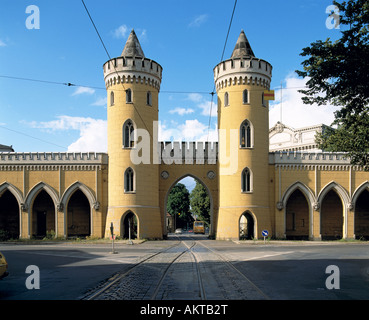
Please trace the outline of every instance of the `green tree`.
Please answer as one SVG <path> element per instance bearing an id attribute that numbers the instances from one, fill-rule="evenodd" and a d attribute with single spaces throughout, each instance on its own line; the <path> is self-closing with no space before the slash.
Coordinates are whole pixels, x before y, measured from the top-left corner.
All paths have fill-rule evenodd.
<path id="1" fill-rule="evenodd" d="M 185 185 L 181 183 L 177 183 L 172 189 L 168 195 L 167 206 L 167 212 L 173 216 L 176 216 L 177 227 L 181 227 L 186 226 L 187 222 L 190 222 L 191 218 L 190 207 L 190 195 Z"/>
<path id="2" fill-rule="evenodd" d="M 319 105 L 330 103 L 341 108 L 335 114 L 335 121 L 331 124 L 338 129 L 332 130 L 327 130 L 324 134 L 318 135 L 317 140 L 321 148 L 328 151 L 337 151 L 347 152 L 351 159 L 351 163 L 363 166 L 367 170 L 369 170 L 369 71 L 369 0 L 350 0 L 339 3 L 333 0 L 334 5 L 339 9 L 340 38 L 334 42 L 329 38 L 324 41 L 318 40 L 302 50 L 301 56 L 308 58 L 302 62 L 303 71 L 296 71 L 298 75 L 308 79 L 307 84 L 307 89 L 299 91 L 305 95 L 302 99 L 304 103 L 309 104 L 317 103 Z"/>
<path id="3" fill-rule="evenodd" d="M 207 191 L 203 185 L 197 181 L 196 180 L 196 185 L 194 189 L 193 189 L 191 193 L 190 198 L 191 209 L 192 213 L 198 217 L 198 220 L 202 220 L 207 222 L 210 223 L 210 200 Z"/>

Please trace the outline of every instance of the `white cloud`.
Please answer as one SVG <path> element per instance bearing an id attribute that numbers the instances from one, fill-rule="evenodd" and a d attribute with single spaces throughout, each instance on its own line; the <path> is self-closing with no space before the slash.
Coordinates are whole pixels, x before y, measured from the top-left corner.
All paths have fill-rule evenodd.
<path id="1" fill-rule="evenodd" d="M 94 106 L 105 106 L 106 108 L 107 104 L 107 97 L 101 97 L 99 98 L 95 101 L 95 102 L 90 105 Z"/>
<path id="2" fill-rule="evenodd" d="M 199 102 L 203 100 L 203 96 L 201 94 L 197 93 L 191 93 L 189 94 L 188 95 L 188 100 L 195 102 Z"/>
<path id="3" fill-rule="evenodd" d="M 120 38 L 125 38 L 127 35 L 127 33 L 129 29 L 126 25 L 122 25 L 120 26 L 116 29 L 113 32 L 114 37 L 119 39 Z"/>
<path id="4" fill-rule="evenodd" d="M 1 40 L 0 41 L 0 47 L 4 47 L 8 45 L 7 44 Z"/>
<path id="5" fill-rule="evenodd" d="M 118 39 L 124 39 L 128 38 L 128 35 L 132 29 L 126 25 L 124 24 L 120 26 L 113 31 L 112 30 L 113 37 L 117 38 Z M 138 28 L 136 29 L 135 27 L 135 31 L 140 42 L 141 41 L 146 40 L 147 36 L 147 30 L 145 29 Z"/>
<path id="6" fill-rule="evenodd" d="M 80 136 L 78 140 L 68 146 L 68 152 L 86 152 L 90 151 L 99 152 L 107 152 L 107 121 L 99 119 L 92 119 L 92 120 L 81 125 L 80 130 Z"/>
<path id="7" fill-rule="evenodd" d="M 197 16 L 189 23 L 189 27 L 198 27 L 203 24 L 203 23 L 207 21 L 208 17 L 208 15 L 206 14 L 202 14 Z"/>
<path id="8" fill-rule="evenodd" d="M 71 95 L 73 96 L 83 94 L 87 94 L 91 95 L 91 94 L 95 93 L 95 90 L 91 88 L 87 87 L 77 87 L 77 88 L 73 94 Z"/>
<path id="9" fill-rule="evenodd" d="M 107 152 L 107 120 L 95 119 L 88 117 L 74 117 L 63 115 L 57 117 L 57 120 L 55 120 L 44 122 L 39 122 L 33 121 L 28 123 L 24 121 L 23 122 L 34 128 L 46 129 L 50 131 L 60 131 L 79 130 L 79 138 L 68 146 L 68 152 L 86 152 L 90 151 L 99 152 Z"/>
<path id="10" fill-rule="evenodd" d="M 158 136 L 159 141 L 218 141 L 218 132 L 216 126 L 208 131 L 208 125 L 200 122 L 196 119 L 193 120 L 186 120 L 184 124 L 179 124 L 172 122 L 169 127 L 166 123 L 159 123 L 159 132 Z"/>
<path id="11" fill-rule="evenodd" d="M 186 109 L 186 108 L 177 107 L 177 108 L 170 110 L 169 113 L 172 114 L 176 113 L 182 116 L 182 115 L 187 114 L 193 113 L 194 111 L 193 109 L 189 108 Z"/>
<path id="12" fill-rule="evenodd" d="M 274 103 L 270 103 L 269 120 L 269 127 L 273 127 L 279 120 L 284 124 L 295 128 L 299 128 L 312 125 L 321 124 L 331 125 L 334 119 L 334 113 L 338 108 L 331 105 L 321 106 L 315 105 L 307 105 L 302 102 L 303 95 L 297 91 L 304 88 L 307 80 L 298 78 L 293 74 L 291 74 L 286 77 L 285 81 L 286 83 L 285 88 L 282 88 L 282 120 L 280 115 L 281 107 L 281 90 L 275 90 L 275 99 Z"/>
<path id="13" fill-rule="evenodd" d="M 195 93 L 189 93 L 187 99 L 195 103 L 198 108 L 202 110 L 201 115 L 209 117 L 211 111 L 211 116 L 213 117 L 217 117 L 217 102 L 214 98 L 213 101 L 205 99 L 203 94 Z"/>
<path id="14" fill-rule="evenodd" d="M 208 117 L 210 116 L 210 111 L 212 117 L 217 117 L 217 102 L 205 101 L 201 102 L 203 103 L 198 104 L 198 107 L 203 110 L 202 111 L 201 114 Z"/>

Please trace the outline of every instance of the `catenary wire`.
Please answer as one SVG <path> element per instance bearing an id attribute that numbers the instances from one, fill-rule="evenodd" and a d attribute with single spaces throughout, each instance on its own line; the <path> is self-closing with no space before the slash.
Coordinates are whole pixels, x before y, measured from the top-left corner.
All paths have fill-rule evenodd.
<path id="1" fill-rule="evenodd" d="M 223 49 L 221 57 L 220 62 L 223 61 L 224 54 L 226 47 L 227 42 L 233 19 L 237 3 L 237 0 L 235 0 L 231 17 L 229 24 L 227 33 Z M 211 100 L 209 116 L 208 130 L 207 137 L 207 141 L 209 141 L 209 135 L 211 123 L 212 111 L 214 95 L 215 85 L 214 83 L 213 89 L 211 93 L 212 98 Z"/>
<path id="2" fill-rule="evenodd" d="M 1 125 L 0 124 L 0 128 L 20 134 L 31 138 L 42 142 L 56 146 L 64 149 L 68 149 L 67 147 L 56 144 L 52 142 L 41 139 L 25 133 L 23 132 L 8 128 L 8 127 Z"/>
<path id="3" fill-rule="evenodd" d="M 49 84 L 61 85 L 71 87 L 81 87 L 94 89 L 99 90 L 106 90 L 106 87 L 100 87 L 91 85 L 81 84 L 77 84 L 69 82 L 65 82 L 46 80 L 31 78 L 19 77 L 7 75 L 0 75 L 0 78 L 5 78 L 14 80 L 27 81 Z M 160 90 L 160 93 L 177 94 L 190 94 L 194 93 L 201 94 L 205 95 L 212 94 L 216 95 L 216 92 L 198 91 L 186 91 L 172 90 L 174 91 L 168 90 Z M 297 86 L 295 87 L 283 87 L 283 90 L 296 89 L 305 89 L 309 87 L 305 86 Z M 123 89 L 113 89 L 113 91 L 126 91 Z M 263 87 L 262 89 L 255 89 L 252 91 L 264 91 Z M 276 86 L 272 88 L 275 89 L 280 90 L 280 86 Z M 244 90 L 235 90 L 232 92 L 241 92 Z M 137 92 L 147 92 L 143 91 L 137 90 Z"/>

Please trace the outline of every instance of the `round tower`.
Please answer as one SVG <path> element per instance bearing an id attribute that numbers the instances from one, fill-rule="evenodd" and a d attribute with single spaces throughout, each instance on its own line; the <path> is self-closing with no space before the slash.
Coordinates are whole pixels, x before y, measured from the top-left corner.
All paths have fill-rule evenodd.
<path id="1" fill-rule="evenodd" d="M 269 173 L 268 156 L 269 148 L 268 127 L 268 101 L 264 99 L 264 91 L 270 88 L 272 72 L 272 67 L 267 61 L 256 58 L 243 30 L 241 31 L 233 52 L 231 58 L 220 63 L 213 70 L 218 99 L 219 152 L 218 156 L 219 168 L 219 209 L 217 225 L 217 239 L 248 239 L 261 237 L 262 229 L 268 229 L 271 235 L 271 225 L 269 195 Z"/>
<path id="2" fill-rule="evenodd" d="M 108 185 L 108 210 L 106 224 L 105 236 L 109 237 L 111 224 L 113 223 L 115 235 L 127 238 L 131 230 L 131 237 L 144 238 L 162 238 L 162 230 L 159 205 L 159 167 L 153 156 L 153 146 L 157 145 L 158 98 L 162 74 L 162 67 L 156 62 L 145 57 L 134 30 L 132 30 L 120 57 L 114 58 L 106 62 L 103 66 L 107 95 L 108 149 L 109 162 Z"/>

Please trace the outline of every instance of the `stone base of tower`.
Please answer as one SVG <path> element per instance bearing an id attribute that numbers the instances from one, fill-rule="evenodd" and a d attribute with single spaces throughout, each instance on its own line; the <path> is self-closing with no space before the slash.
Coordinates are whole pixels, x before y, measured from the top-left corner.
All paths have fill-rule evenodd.
<path id="1" fill-rule="evenodd" d="M 261 231 L 265 229 L 269 231 L 269 236 L 273 235 L 269 209 L 264 207 L 231 207 L 227 208 L 220 208 L 218 218 L 216 238 L 218 240 L 229 240 L 252 239 L 262 239 Z"/>
<path id="2" fill-rule="evenodd" d="M 142 207 L 109 207 L 106 221 L 105 238 L 109 238 L 111 235 L 110 227 L 113 222 L 114 234 L 118 237 L 124 239 L 128 238 L 128 227 L 129 223 L 128 221 L 129 217 L 133 217 L 136 221 L 131 232 L 132 239 L 135 235 L 137 239 L 162 239 L 163 237 L 160 210 L 159 208 Z"/>

